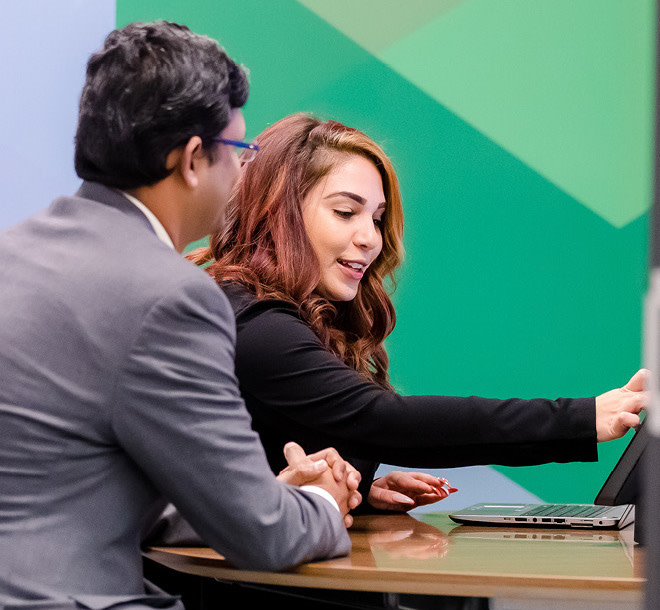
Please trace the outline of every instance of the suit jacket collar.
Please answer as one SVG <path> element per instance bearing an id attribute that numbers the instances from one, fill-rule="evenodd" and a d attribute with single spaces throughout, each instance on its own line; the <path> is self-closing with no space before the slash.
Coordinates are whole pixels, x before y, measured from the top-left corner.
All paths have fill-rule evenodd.
<path id="1" fill-rule="evenodd" d="M 120 192 L 117 190 L 96 182 L 84 181 L 76 193 L 76 196 L 110 206 L 141 221 L 149 230 L 155 234 L 155 230 L 143 212 L 141 211 Z"/>

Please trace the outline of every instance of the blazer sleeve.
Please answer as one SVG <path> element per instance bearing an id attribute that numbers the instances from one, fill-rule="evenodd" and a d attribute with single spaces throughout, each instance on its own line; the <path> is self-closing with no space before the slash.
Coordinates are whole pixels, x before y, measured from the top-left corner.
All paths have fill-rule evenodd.
<path id="1" fill-rule="evenodd" d="M 321 497 L 278 482 L 272 474 L 239 392 L 234 372 L 234 317 L 226 298 L 212 282 L 200 274 L 200 279 L 186 282 L 158 300 L 146 314 L 117 382 L 112 424 L 119 443 L 164 496 L 173 503 L 198 534 L 237 567 L 267 570 L 285 569 L 304 561 L 348 553 L 350 542 L 339 511 Z"/>
<path id="2" fill-rule="evenodd" d="M 272 301 L 257 301 L 236 316 L 238 328 L 236 370 L 246 402 L 266 446 L 270 434 L 286 434 L 289 440 L 296 440 L 310 450 L 317 447 L 333 446 L 347 456 L 415 468 L 437 468 L 482 464 L 527 465 L 551 462 L 590 461 L 597 459 L 594 399 L 491 399 L 478 397 L 426 396 L 402 396 L 367 380 L 325 348 L 312 330 L 288 304 Z"/>

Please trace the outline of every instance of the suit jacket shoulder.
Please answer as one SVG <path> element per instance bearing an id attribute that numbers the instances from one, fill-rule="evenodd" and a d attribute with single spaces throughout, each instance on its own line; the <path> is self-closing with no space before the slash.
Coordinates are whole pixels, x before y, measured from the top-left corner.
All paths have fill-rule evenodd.
<path id="1" fill-rule="evenodd" d="M 7 599 L 88 599 L 101 594 L 109 604 L 130 598 L 148 604 L 141 575 L 140 537 L 170 499 L 205 540 L 239 567 L 282 569 L 308 559 L 345 553 L 350 546 L 339 513 L 321 498 L 278 483 L 271 474 L 237 387 L 233 365 L 235 322 L 227 300 L 206 274 L 161 242 L 142 213 L 121 195 L 102 186 L 85 184 L 76 196 L 58 198 L 49 208 L 0 235 L 0 343 L 13 348 L 0 350 L 0 566 L 0 606 Z"/>

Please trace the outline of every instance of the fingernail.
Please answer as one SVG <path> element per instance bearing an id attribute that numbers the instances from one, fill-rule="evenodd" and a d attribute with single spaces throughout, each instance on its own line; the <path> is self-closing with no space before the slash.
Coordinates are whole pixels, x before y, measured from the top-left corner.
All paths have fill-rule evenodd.
<path id="1" fill-rule="evenodd" d="M 314 467 L 317 472 L 323 472 L 328 466 L 327 462 L 324 459 L 314 462 Z"/>
<path id="2" fill-rule="evenodd" d="M 398 493 L 394 493 L 393 498 L 394 501 L 399 503 L 414 504 L 414 500 L 402 494 Z"/>

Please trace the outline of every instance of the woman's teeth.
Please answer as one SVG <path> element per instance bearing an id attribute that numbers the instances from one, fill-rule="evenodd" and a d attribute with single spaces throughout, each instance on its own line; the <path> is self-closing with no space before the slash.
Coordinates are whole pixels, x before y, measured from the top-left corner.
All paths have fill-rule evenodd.
<path id="1" fill-rule="evenodd" d="M 343 265 L 356 270 L 361 271 L 365 268 L 365 266 L 359 263 L 351 262 L 347 262 L 340 259 L 338 259 L 338 262 Z"/>

